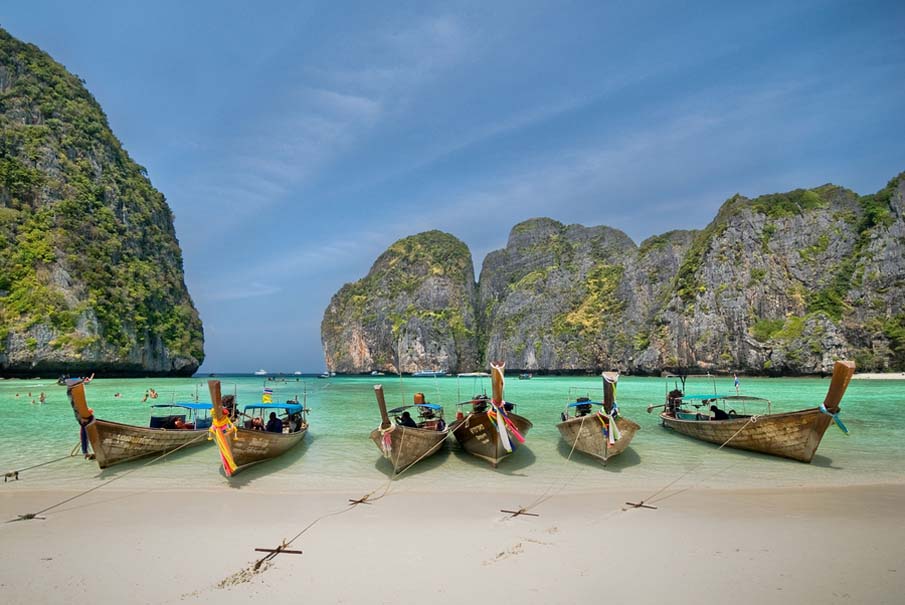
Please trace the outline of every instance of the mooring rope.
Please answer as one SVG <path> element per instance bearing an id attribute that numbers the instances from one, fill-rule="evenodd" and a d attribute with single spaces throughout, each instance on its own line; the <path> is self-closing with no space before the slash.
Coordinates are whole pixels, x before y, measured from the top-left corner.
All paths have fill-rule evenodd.
<path id="1" fill-rule="evenodd" d="M 654 499 L 670 487 L 691 473 L 699 469 L 704 463 L 703 459 L 695 465 L 688 469 L 673 480 L 646 498 L 641 500 L 641 504 L 660 501 L 677 494 L 672 494 L 663 498 Z M 713 452 L 717 452 L 724 447 L 746 428 L 749 424 L 757 422 L 758 416 L 753 414 L 745 424 L 741 427 Z M 715 476 L 727 469 L 724 468 L 708 478 Z M 681 491 L 687 491 L 690 487 L 683 490 Z"/>
<path id="2" fill-rule="evenodd" d="M 203 438 L 206 438 L 206 432 L 195 439 L 166 452 L 159 456 L 139 466 L 100 484 L 41 510 L 37 512 L 20 515 L 16 519 L 11 519 L 5 522 L 6 523 L 33 519 L 40 515 L 99 489 L 111 483 L 129 475 L 190 445 Z"/>
<path id="3" fill-rule="evenodd" d="M 534 502 L 525 507 L 519 507 L 522 513 L 527 512 L 535 508 L 561 492 L 569 484 L 574 481 L 577 477 L 583 473 L 585 469 L 579 466 L 579 469 L 569 477 L 563 481 L 561 483 L 554 493 L 551 493 L 557 484 L 556 481 L 551 482 L 548 486 L 545 492 L 540 495 Z M 587 416 L 582 416 L 580 425 L 571 449 L 565 463 L 569 463 L 573 455 L 580 437 L 582 429 Z"/>
<path id="4" fill-rule="evenodd" d="M 10 471 L 5 474 L 5 477 L 10 477 L 14 475 L 18 480 L 18 475 L 22 472 L 54 463 L 63 460 L 68 459 L 75 456 L 75 452 L 79 445 L 77 442 L 75 446 L 69 455 L 63 456 L 44 462 L 23 468 Z"/>
<path id="5" fill-rule="evenodd" d="M 289 540 L 284 540 L 279 548 L 257 560 L 247 569 L 238 572 L 220 582 L 217 587 L 222 588 L 241 581 L 247 581 L 249 576 L 263 571 L 262 566 L 273 559 L 322 520 L 348 512 L 360 504 L 370 504 L 387 496 L 394 481 L 411 468 L 431 453 L 430 448 L 399 473 L 395 472 L 395 463 L 398 459 L 398 452 L 401 452 L 405 437 L 404 426 L 403 433 L 397 452 L 396 459 L 393 464 L 394 468 L 394 474 L 383 484 L 356 500 L 351 500 L 349 504 L 340 509 L 325 513 L 313 520 Z M 382 491 L 379 496 L 371 497 Z"/>

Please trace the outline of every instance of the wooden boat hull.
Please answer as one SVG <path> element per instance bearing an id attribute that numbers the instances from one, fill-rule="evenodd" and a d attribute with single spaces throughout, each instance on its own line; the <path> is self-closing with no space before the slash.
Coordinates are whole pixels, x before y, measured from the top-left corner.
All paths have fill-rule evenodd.
<path id="1" fill-rule="evenodd" d="M 248 467 L 258 463 L 278 457 L 299 444 L 307 431 L 307 425 L 298 431 L 291 433 L 276 433 L 239 428 L 235 437 L 230 437 L 228 441 L 233 459 L 237 468 L 231 473 L 234 475 Z"/>
<path id="2" fill-rule="evenodd" d="M 629 445 L 636 432 L 641 429 L 638 424 L 621 416 L 617 416 L 616 424 L 622 437 L 613 444 L 609 444 L 601 429 L 600 421 L 592 415 L 576 418 L 571 418 L 557 425 L 559 431 L 562 437 L 570 447 L 605 462 L 610 458 L 622 453 Z"/>
<path id="3" fill-rule="evenodd" d="M 86 432 L 97 462 L 101 469 L 120 463 L 155 454 L 160 454 L 180 448 L 191 447 L 207 443 L 208 429 L 188 430 L 153 428 L 141 427 L 97 419 L 93 419 L 85 428 Z"/>
<path id="4" fill-rule="evenodd" d="M 682 420 L 671 417 L 664 412 L 660 416 L 664 425 L 682 434 L 701 440 L 730 447 L 758 452 L 792 459 L 808 463 L 812 460 L 826 430 L 832 421 L 831 417 L 823 413 L 817 408 L 793 412 L 758 416 L 754 422 L 748 417 L 725 420 Z"/>
<path id="5" fill-rule="evenodd" d="M 489 417 L 488 412 L 469 413 L 464 419 L 455 422 L 450 428 L 456 439 L 467 452 L 489 462 L 496 467 L 499 462 L 512 453 L 506 450 L 503 445 L 498 431 L 497 424 Z M 522 436 L 526 436 L 533 425 L 529 420 L 519 415 L 509 412 L 508 416 L 515 425 Z M 510 441 L 514 452 L 519 444 L 514 437 L 510 436 Z"/>
<path id="6" fill-rule="evenodd" d="M 376 429 L 371 432 L 370 437 L 384 456 L 390 461 L 394 469 L 394 473 L 400 473 L 415 463 L 437 452 L 444 443 L 449 431 L 449 427 L 442 431 L 394 425 L 388 432 L 391 440 L 390 452 L 385 451 L 383 444 L 383 434 L 380 429 Z"/>

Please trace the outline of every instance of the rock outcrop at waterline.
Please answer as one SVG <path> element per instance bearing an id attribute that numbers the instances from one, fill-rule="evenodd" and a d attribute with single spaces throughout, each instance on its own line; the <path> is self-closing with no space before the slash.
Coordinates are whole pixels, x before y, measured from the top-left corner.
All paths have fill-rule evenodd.
<path id="1" fill-rule="evenodd" d="M 675 231 L 647 239 L 639 246 L 618 229 L 563 224 L 543 217 L 514 226 L 505 249 L 489 253 L 484 261 L 473 309 L 467 309 L 468 293 L 456 299 L 455 316 L 477 317 L 476 355 L 461 355 L 448 367 L 463 371 L 484 367 L 487 360 L 505 360 L 508 369 L 559 372 L 613 370 L 640 373 L 680 370 L 739 371 L 770 374 L 809 374 L 830 372 L 834 358 L 852 358 L 863 371 L 905 370 L 905 172 L 876 194 L 863 196 L 833 185 L 749 199 L 737 194 L 725 202 L 711 224 L 699 231 Z M 323 334 L 328 367 L 343 372 L 366 372 L 375 367 L 392 370 L 392 339 L 377 338 L 358 321 L 345 320 L 335 307 L 337 299 L 349 300 L 348 285 L 332 301 Z M 454 330 L 435 325 L 436 335 L 409 333 L 403 371 L 437 366 L 437 357 L 419 353 L 451 341 Z M 360 308 L 380 308 L 389 304 L 379 288 L 356 289 Z M 463 294 L 474 290 L 467 271 L 459 274 Z M 460 341 L 470 343 L 470 328 L 459 329 Z M 473 367 L 464 362 L 479 359 Z"/>
<path id="2" fill-rule="evenodd" d="M 412 372 L 424 369 L 440 369 L 453 372 L 476 366 L 478 362 L 475 313 L 475 287 L 472 257 L 466 245 L 451 235 L 438 231 L 429 231 L 397 241 L 378 258 L 365 278 L 345 286 L 333 296 L 322 321 L 322 337 L 328 370 L 344 373 L 362 373 L 374 370 Z"/>
<path id="3" fill-rule="evenodd" d="M 0 373 L 4 376 L 93 372 L 105 375 L 192 375 L 204 359 L 201 321 L 184 284 L 182 257 L 173 226 L 173 216 L 163 196 L 152 187 L 144 169 L 133 161 L 110 130 L 105 114 L 80 80 L 35 46 L 22 43 L 0 28 L 0 276 Z"/>

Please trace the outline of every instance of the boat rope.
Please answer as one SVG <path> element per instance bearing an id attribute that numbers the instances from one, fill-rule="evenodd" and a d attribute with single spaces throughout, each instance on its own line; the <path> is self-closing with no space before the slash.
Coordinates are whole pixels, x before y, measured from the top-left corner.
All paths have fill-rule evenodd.
<path id="1" fill-rule="evenodd" d="M 637 508 L 641 508 L 650 503 L 664 500 L 676 494 L 671 494 L 661 498 L 656 498 L 661 494 L 679 481 L 693 472 L 697 471 L 705 462 L 702 460 L 688 469 L 673 480 L 646 498 L 641 500 L 637 503 L 625 503 Z M 746 428 L 751 424 L 756 423 L 758 419 L 758 415 L 752 415 L 745 424 L 741 427 L 715 450 L 715 453 L 722 449 Z M 707 478 L 711 478 L 723 472 L 728 469 L 724 468 Z M 689 487 L 680 491 L 688 491 Z"/>
<path id="2" fill-rule="evenodd" d="M 370 504 L 387 496 L 394 481 L 432 452 L 428 450 L 403 470 L 394 474 L 383 484 L 358 499 L 350 499 L 347 505 L 342 508 L 324 514 L 313 520 L 289 540 L 283 540 L 276 549 L 271 549 L 269 554 L 257 560 L 246 569 L 240 571 L 226 578 L 217 584 L 217 588 L 224 588 L 241 582 L 250 580 L 251 576 L 265 570 L 264 564 L 270 562 L 278 555 L 283 552 L 299 538 L 322 520 L 348 512 L 360 504 Z M 405 430 L 402 426 L 402 438 L 397 449 L 397 459 L 393 461 L 394 469 L 405 438 Z M 382 492 L 375 497 L 378 492 Z"/>
<path id="3" fill-rule="evenodd" d="M 839 412 L 833 413 L 829 412 L 825 406 L 822 402 L 819 407 L 820 412 L 831 417 L 840 430 L 845 434 L 848 435 L 849 431 L 843 423 L 839 417 Z"/>
<path id="4" fill-rule="evenodd" d="M 511 518 L 528 513 L 530 510 L 534 509 L 561 492 L 566 486 L 574 481 L 586 469 L 582 466 L 574 473 L 561 482 L 554 481 L 549 483 L 546 490 L 530 504 L 524 507 L 520 507 L 515 511 L 508 511 Z M 588 416 L 582 416 L 580 425 L 571 449 L 565 463 L 566 464 L 571 460 L 577 445 L 584 423 Z"/>
<path id="5" fill-rule="evenodd" d="M 19 480 L 19 474 L 25 471 L 51 464 L 59 461 L 68 459 L 75 456 L 75 453 L 79 447 L 79 443 L 77 443 L 69 455 L 64 456 L 23 468 L 9 471 L 4 474 L 4 483 L 11 480 Z"/>
<path id="6" fill-rule="evenodd" d="M 5 523 L 42 518 L 38 516 L 56 508 L 108 485 L 166 457 L 199 440 L 206 437 L 206 432 L 194 440 L 185 443 L 156 457 L 139 466 L 100 484 L 43 509 L 34 513 L 21 514 L 17 518 L 8 520 Z"/>

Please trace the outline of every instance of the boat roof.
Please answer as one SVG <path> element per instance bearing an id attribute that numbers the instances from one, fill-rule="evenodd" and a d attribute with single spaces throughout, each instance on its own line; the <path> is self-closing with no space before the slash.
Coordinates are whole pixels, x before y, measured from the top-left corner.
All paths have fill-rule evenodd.
<path id="1" fill-rule="evenodd" d="M 303 409 L 303 405 L 296 403 L 272 404 L 265 404 L 250 404 L 243 407 L 244 410 L 255 409 L 273 409 L 286 410 L 292 412 L 301 412 Z"/>
<path id="2" fill-rule="evenodd" d="M 601 402 L 593 401 L 587 400 L 589 401 L 580 401 L 572 403 L 571 403 L 566 407 L 575 407 L 583 405 L 605 405 Z"/>
<path id="3" fill-rule="evenodd" d="M 729 401 L 759 401 L 768 402 L 769 400 L 765 398 L 751 396 L 741 395 L 706 394 L 691 394 L 682 396 L 682 400 L 712 400 L 717 399 Z"/>
<path id="4" fill-rule="evenodd" d="M 768 399 L 759 397 L 741 395 L 731 396 L 732 395 L 722 398 L 730 401 L 762 401 L 766 402 L 769 401 Z"/>
<path id="5" fill-rule="evenodd" d="M 490 374 L 485 372 L 470 372 L 468 373 L 460 373 L 456 376 L 461 377 L 490 377 Z"/>
<path id="6" fill-rule="evenodd" d="M 159 408 L 176 407 L 194 410 L 209 410 L 213 407 L 210 403 L 190 402 L 174 402 L 176 403 L 162 404 L 156 404 L 149 406 L 153 408 Z"/>
<path id="7" fill-rule="evenodd" d="M 388 413 L 395 413 L 400 412 L 411 407 L 422 407 L 431 409 L 436 410 L 441 410 L 442 406 L 436 404 L 428 403 L 424 403 L 422 404 L 413 404 L 402 406 L 389 410 L 388 409 Z"/>

